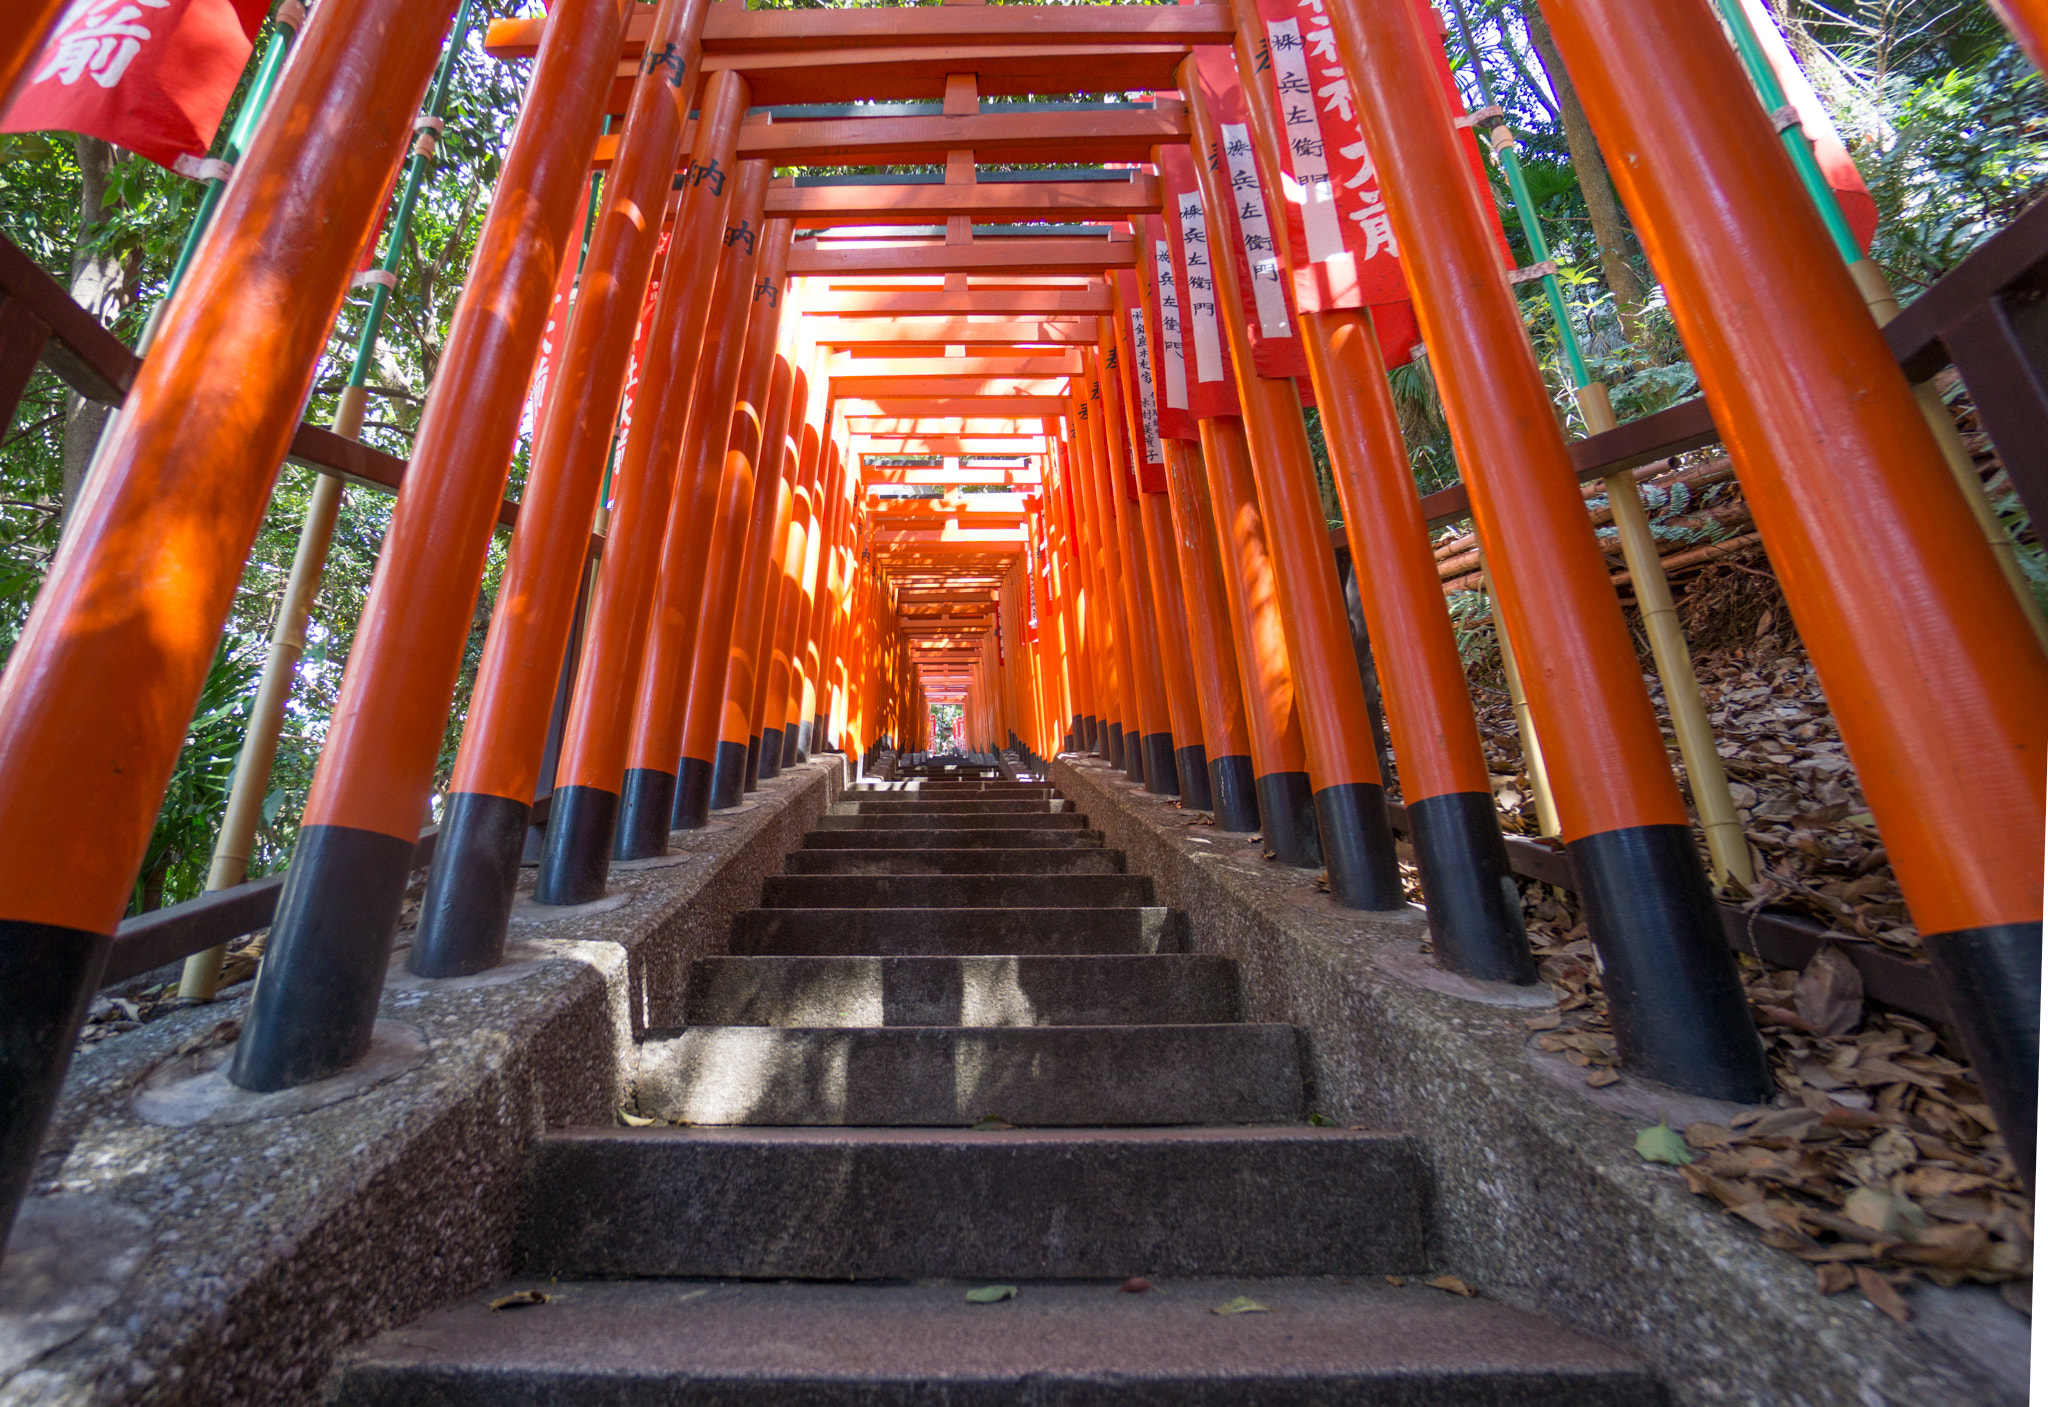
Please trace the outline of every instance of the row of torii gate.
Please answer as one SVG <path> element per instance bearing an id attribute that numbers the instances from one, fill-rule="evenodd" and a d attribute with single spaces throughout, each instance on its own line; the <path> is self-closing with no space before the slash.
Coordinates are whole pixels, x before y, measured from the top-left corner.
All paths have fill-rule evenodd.
<path id="1" fill-rule="evenodd" d="M 555 0 L 548 17 L 495 24 L 491 50 L 536 61 L 376 572 L 231 1073 L 245 1089 L 274 1090 L 335 1074 L 366 1049 L 528 386 L 546 337 L 551 383 L 452 783 L 411 965 L 438 977 L 498 963 L 567 647 L 582 618 L 536 897 L 557 904 L 597 897 L 611 859 L 647 855 L 809 749 L 922 745 L 931 701 L 966 703 L 969 745 L 1093 749 L 1297 862 L 1321 860 L 1337 903 L 1387 909 L 1403 901 L 1381 777 L 1294 380 L 1261 370 L 1245 249 L 1209 239 L 1228 408 L 1153 446 L 1166 351 L 1137 344 L 1196 310 L 1118 272 L 1146 266 L 1165 167 L 1181 161 L 1209 218 L 1243 199 L 1239 155 L 1269 191 L 1287 168 L 1254 4 L 755 11 L 706 0 Z M 1913 911 L 2016 1153 L 2032 1143 L 2048 666 L 1705 0 L 1546 0 L 1543 7 L 1671 304 Z M 322 0 L 153 344 L 0 689 L 0 1165 L 11 1215 L 315 367 L 412 126 L 454 0 Z M 1515 297 L 1426 7 L 1403 0 L 1326 0 L 1549 775 L 1628 1069 L 1691 1091 L 1750 1101 L 1772 1088 L 1683 801 Z M 1472 710 L 1368 309 L 1302 313 L 1296 325 L 1343 505 L 1439 962 L 1485 978 L 1534 978 Z M 607 173 L 571 316 L 551 332 L 549 312 L 593 161 Z M 628 359 L 645 310 L 636 394 L 595 567 L 591 534 Z M 793 183 L 776 166 L 944 164 L 944 179 Z M 1246 137 L 1230 161 L 1202 51 L 1235 54 Z M 941 111 L 769 120 L 774 103 L 939 100 Z M 1156 100 L 1044 109 L 989 100 L 1052 92 L 1156 93 Z M 1075 165 L 1088 171 L 993 173 L 990 163 Z"/>

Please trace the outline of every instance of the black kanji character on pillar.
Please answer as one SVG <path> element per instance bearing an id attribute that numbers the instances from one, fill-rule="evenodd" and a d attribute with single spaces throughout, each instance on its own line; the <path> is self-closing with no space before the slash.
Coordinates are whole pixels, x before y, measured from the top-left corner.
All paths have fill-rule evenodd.
<path id="1" fill-rule="evenodd" d="M 712 183 L 714 195 L 722 195 L 726 173 L 721 170 L 719 162 L 715 159 L 707 165 L 693 165 L 691 175 L 692 186 L 700 184 L 708 179 Z"/>
<path id="2" fill-rule="evenodd" d="M 749 221 L 742 221 L 738 226 L 728 226 L 724 236 L 724 246 L 730 249 L 737 241 L 744 240 L 748 254 L 755 253 L 756 237 Z"/>
<path id="3" fill-rule="evenodd" d="M 651 73 L 659 69 L 664 70 L 671 87 L 680 88 L 684 82 L 685 58 L 680 46 L 670 43 L 657 52 L 650 50 L 644 59 L 643 72 Z"/>
<path id="4" fill-rule="evenodd" d="M 779 305 L 779 290 L 776 284 L 769 280 L 763 278 L 756 286 L 754 290 L 754 297 L 757 302 L 765 293 L 771 307 Z"/>

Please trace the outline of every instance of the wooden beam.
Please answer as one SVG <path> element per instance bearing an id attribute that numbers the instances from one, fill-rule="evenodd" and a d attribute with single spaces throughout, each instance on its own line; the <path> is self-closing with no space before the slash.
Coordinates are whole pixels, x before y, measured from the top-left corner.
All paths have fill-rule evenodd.
<path id="1" fill-rule="evenodd" d="M 976 289 L 834 290 L 807 294 L 801 306 L 808 315 L 845 317 L 990 315 L 1004 317 L 1108 315 L 1114 310 L 1106 284 L 1098 283 L 1082 289 Z"/>
<path id="2" fill-rule="evenodd" d="M 1014 544 L 1021 547 L 1026 539 L 1026 530 L 1021 527 L 970 528 L 950 524 L 940 529 L 879 528 L 870 533 L 869 543 L 878 548 L 913 545 L 928 548 L 959 546 L 985 550 L 992 544 Z"/>
<path id="3" fill-rule="evenodd" d="M 909 245 L 882 243 L 834 242 L 821 248 L 817 241 L 802 241 L 792 247 L 787 267 L 792 276 L 840 276 L 856 274 L 991 274 L 1014 273 L 1059 274 L 1099 274 L 1106 270 L 1129 268 L 1135 264 L 1135 240 L 1122 236 L 1109 239 L 1001 237 L 960 244 Z"/>
<path id="4" fill-rule="evenodd" d="M 1083 370 L 1081 354 L 1053 352 L 1027 356 L 905 357 L 899 358 L 834 356 L 830 361 L 828 374 L 834 379 L 884 377 L 962 377 L 974 379 L 1029 377 L 1061 377 L 1081 374 Z"/>
<path id="5" fill-rule="evenodd" d="M 1126 181 L 987 182 L 970 185 L 927 184 L 776 187 L 769 192 L 766 214 L 791 218 L 802 228 L 854 224 L 931 224 L 960 214 L 985 223 L 1045 220 L 1114 220 L 1161 212 L 1161 196 L 1157 177 L 1138 174 Z"/>
<path id="6" fill-rule="evenodd" d="M 822 347 L 843 348 L 897 344 L 991 346 L 1042 344 L 1094 346 L 1099 338 L 1093 319 L 1025 320 L 997 322 L 975 322 L 960 318 L 900 318 L 887 324 L 870 319 L 829 323 L 810 315 L 815 311 L 806 304 L 804 332 Z"/>
<path id="7" fill-rule="evenodd" d="M 727 68 L 746 76 L 756 105 L 942 100 L 949 74 L 973 73 L 980 97 L 1005 97 L 1169 90 L 1177 85 L 1177 66 L 1192 53 L 1190 45 L 1169 43 L 1138 45 L 988 45 L 876 47 L 708 55 L 704 65 L 705 77 Z M 615 95 L 613 112 L 624 113 L 626 103 Z"/>
<path id="8" fill-rule="evenodd" d="M 1037 487 L 1044 481 L 1039 470 L 964 469 L 958 470 L 864 466 L 859 474 L 864 485 L 892 485 L 938 487 L 957 487 L 980 486 L 1011 488 Z"/>
<path id="9" fill-rule="evenodd" d="M 871 117 L 743 124 L 737 144 L 738 159 L 762 158 L 778 166 L 917 164 L 943 162 L 950 150 L 973 149 L 980 161 L 1067 163 L 1148 162 L 1154 146 L 1187 142 L 1189 129 L 1185 112 L 1134 106 L 1130 109 L 1009 113 L 999 111 L 969 116 Z M 614 158 L 620 137 L 615 133 L 599 137 L 592 164 L 605 169 Z"/>
<path id="10" fill-rule="evenodd" d="M 1228 5 L 1122 5 L 890 6 L 868 9 L 750 10 L 739 4 L 714 4 L 708 13 L 702 37 L 705 54 L 816 52 L 832 53 L 849 49 L 953 46 L 1010 47 L 1231 44 L 1235 32 Z M 545 30 L 545 15 L 492 21 L 485 39 L 486 52 L 499 59 L 534 57 Z M 628 20 L 622 51 L 628 57 L 642 56 L 653 24 L 653 6 L 635 6 Z"/>
<path id="11" fill-rule="evenodd" d="M 923 418 L 962 416 L 994 418 L 1000 417 L 1041 419 L 1063 415 L 1068 405 L 1065 395 L 1032 395 L 964 397 L 951 390 L 926 395 L 895 398 L 837 398 L 840 414 L 850 417 L 877 417 L 916 421 Z"/>
<path id="12" fill-rule="evenodd" d="M 983 436 L 1042 435 L 1048 418 L 1037 415 L 1023 419 L 938 414 L 899 416 L 857 411 L 841 406 L 848 432 L 907 436 L 946 435 Z M 1049 417 L 1056 422 L 1061 416 Z"/>
<path id="13" fill-rule="evenodd" d="M 862 455 L 937 455 L 1041 458 L 1044 452 L 1043 436 L 1037 435 L 971 437 L 956 435 L 913 436 L 905 435 L 863 435 L 851 437 L 851 452 Z"/>

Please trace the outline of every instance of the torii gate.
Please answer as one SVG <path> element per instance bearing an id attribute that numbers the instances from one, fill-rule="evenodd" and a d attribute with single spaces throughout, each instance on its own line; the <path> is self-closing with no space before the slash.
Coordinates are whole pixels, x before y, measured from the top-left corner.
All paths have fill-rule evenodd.
<path id="1" fill-rule="evenodd" d="M 1385 686 L 1408 826 L 1445 963 L 1482 977 L 1526 978 L 1512 883 L 1372 316 L 1360 308 L 1289 312 L 1275 323 L 1254 279 L 1290 276 L 1308 264 L 1279 215 L 1288 117 L 1258 62 L 1264 22 L 1255 3 L 753 11 L 707 0 L 557 0 L 546 18 L 499 21 L 489 48 L 535 61 L 523 110 L 401 490 L 231 1078 L 273 1090 L 334 1074 L 365 1050 L 519 419 L 573 222 L 592 168 L 605 172 L 603 199 L 532 461 L 410 962 L 429 975 L 478 971 L 502 959 L 505 922 L 536 796 L 552 780 L 539 899 L 577 903 L 602 890 L 611 858 L 663 847 L 750 781 L 817 747 L 917 746 L 932 698 L 964 702 L 971 744 L 1099 751 L 1151 786 L 1260 827 L 1283 858 L 1326 864 L 1339 902 L 1372 909 L 1403 902 L 1381 778 L 1299 412 L 1305 378 L 1322 417 Z M 2045 662 L 1862 295 L 1809 206 L 1705 0 L 1545 0 L 1549 19 L 1699 371 L 1904 888 L 2016 1153 L 2031 1148 L 2038 1009 Z M 186 279 L 0 687 L 0 1204 L 12 1216 L 311 374 L 409 132 L 452 0 L 324 0 Z M 1750 1098 L 1770 1086 L 1688 820 L 1486 212 L 1464 172 L 1469 141 L 1416 10 L 1395 0 L 1326 0 L 1632 1071 L 1703 1094 Z M 1192 416 L 1153 474 L 1147 409 L 1163 374 L 1138 368 L 1133 330 L 1161 323 L 1160 226 L 1171 214 L 1174 270 L 1204 227 L 1225 409 Z M 553 714 L 634 330 L 645 316 L 645 355 L 564 713 Z M 784 166 L 932 165 L 939 179 L 777 181 Z M 957 460 L 1024 455 L 1030 470 L 973 482 Z M 1241 108 L 1224 114 L 1199 57 L 1221 58 Z M 1044 93 L 1156 94 L 1065 105 L 995 101 Z M 939 456 L 939 472 L 868 467 L 874 456 Z M 1084 168 L 1042 180 L 983 166 L 1043 163 Z M 0 93 L 34 46 L 0 46 Z M 1171 211 L 1161 173 L 1178 162 L 1193 175 Z M 1298 342 L 1300 370 L 1277 367 L 1268 342 Z M 542 775 L 551 719 L 562 727 L 560 763 Z M 996 489 L 930 500 L 875 490 Z"/>

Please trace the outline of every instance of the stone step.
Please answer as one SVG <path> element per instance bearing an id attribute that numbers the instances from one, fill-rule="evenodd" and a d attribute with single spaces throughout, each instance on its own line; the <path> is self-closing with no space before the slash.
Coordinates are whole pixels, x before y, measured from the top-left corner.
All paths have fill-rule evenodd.
<path id="1" fill-rule="evenodd" d="M 784 860 L 787 874 L 825 875 L 888 874 L 1123 874 L 1126 867 L 1123 851 L 1080 847 L 1041 848 L 1010 850 L 985 847 L 954 849 L 851 849 L 794 851 Z"/>
<path id="2" fill-rule="evenodd" d="M 860 797 L 835 801 L 828 808 L 826 814 L 835 815 L 1005 815 L 1029 815 L 1073 810 L 1064 800 L 1056 798 L 891 797 Z"/>
<path id="3" fill-rule="evenodd" d="M 1086 1026 L 1159 1022 L 1204 1023 L 1240 1021 L 1242 1015 L 1235 963 L 1213 955 L 1143 956 L 907 957 L 720 957 L 701 959 L 692 965 L 684 1018 L 691 1025 L 934 1027 L 959 1026 Z"/>
<path id="4" fill-rule="evenodd" d="M 735 921 L 733 954 L 744 956 L 892 956 L 1063 955 L 1180 953 L 1186 948 L 1181 917 L 1170 908 L 943 909 L 756 909 L 740 914 Z"/>
<path id="5" fill-rule="evenodd" d="M 804 835 L 801 845 L 808 850 L 847 849 L 1069 849 L 1101 847 L 1103 840 L 1102 831 L 1087 829 L 1028 829 L 1002 828 L 948 829 L 857 827 L 845 829 L 814 830 Z"/>
<path id="6" fill-rule="evenodd" d="M 844 794 L 859 796 L 882 796 L 915 797 L 919 796 L 968 797 L 984 796 L 992 799 L 1005 797 L 1050 798 L 1060 795 L 1054 787 L 1041 783 L 1017 783 L 1006 781 L 972 782 L 935 782 L 909 780 L 896 782 L 864 782 L 848 786 Z"/>
<path id="7" fill-rule="evenodd" d="M 892 829 L 1003 830 L 1021 831 L 1036 830 L 1087 829 L 1087 817 L 1078 812 L 1051 812 L 1042 810 L 1019 814 L 956 813 L 938 814 L 915 812 L 892 814 L 827 814 L 820 817 L 816 828 L 820 830 L 888 830 Z"/>
<path id="8" fill-rule="evenodd" d="M 907 909 L 958 908 L 1138 908 L 1155 904 L 1154 887 L 1149 875 L 954 874 L 950 875 L 773 875 L 763 883 L 763 908 L 884 908 Z"/>
<path id="9" fill-rule="evenodd" d="M 1312 1279 L 1155 1279 L 1148 1294 L 1118 1293 L 1118 1279 L 1079 1283 L 1018 1282 L 1016 1298 L 994 1304 L 968 1303 L 969 1280 L 880 1285 L 665 1280 L 498 1283 L 347 1352 L 332 1379 L 333 1407 L 676 1407 L 677 1403 L 737 1407 L 994 1407 L 1025 1403 L 1081 1407 L 1155 1407 L 1166 1403 L 1271 1407 L 1656 1407 L 1667 1399 L 1646 1365 L 1594 1339 L 1493 1301 L 1464 1299 L 1422 1286 Z M 534 1309 L 492 1311 L 492 1301 L 525 1291 L 544 1293 L 549 1302 Z M 1209 1310 L 1243 1295 L 1271 1312 L 1220 1316 Z"/>
<path id="10" fill-rule="evenodd" d="M 1412 1273 L 1429 1264 L 1427 1173 L 1415 1144 L 1403 1134 L 1297 1127 L 1261 1129 L 1031 1130 L 857 1129 L 570 1129 L 547 1133 L 537 1141 L 515 1261 L 522 1273 L 580 1278 L 697 1276 L 775 1279 L 1064 1278 L 1146 1275 L 1290 1275 Z"/>
<path id="11" fill-rule="evenodd" d="M 787 1028 L 754 1025 L 696 1026 L 641 1042 L 635 1095 L 640 1115 L 692 1125 L 926 1127 L 965 1127 L 992 1116 L 1026 1127 L 1108 1127 L 1284 1123 L 1303 1117 L 1303 1084 L 1294 1027 L 1232 1023 L 1193 1025 Z"/>

